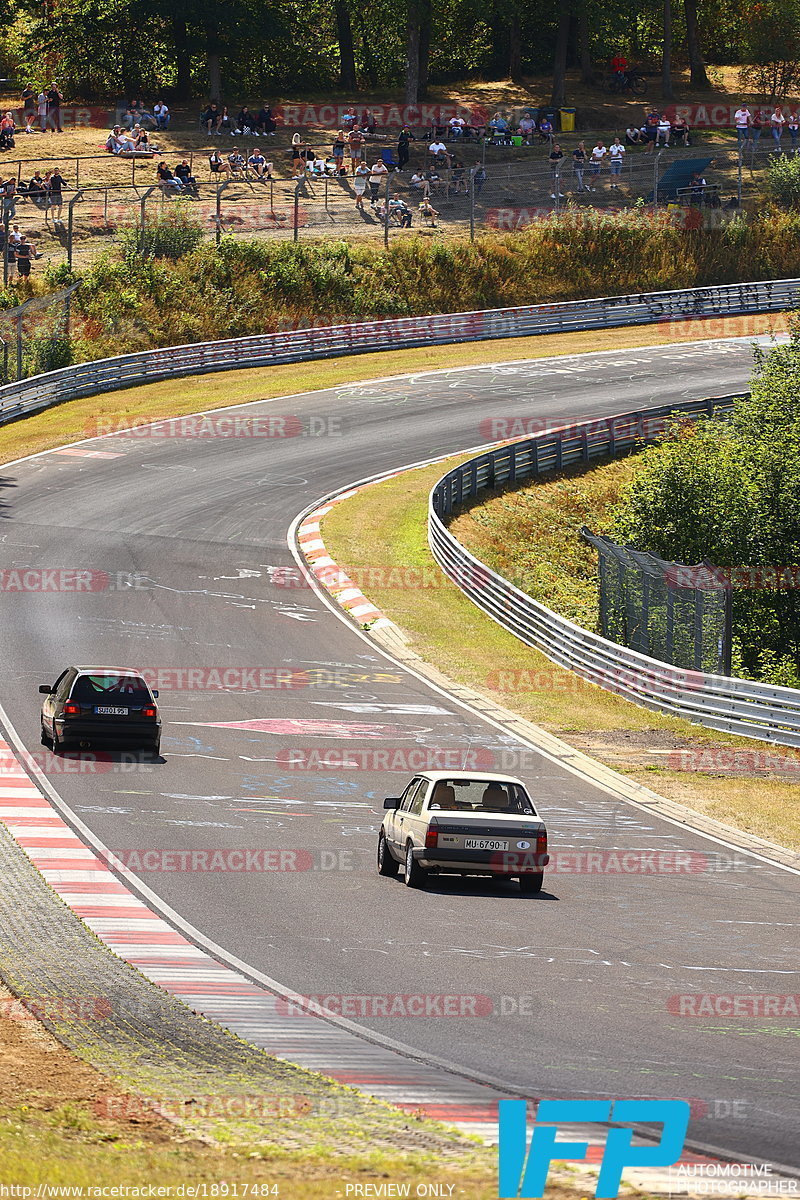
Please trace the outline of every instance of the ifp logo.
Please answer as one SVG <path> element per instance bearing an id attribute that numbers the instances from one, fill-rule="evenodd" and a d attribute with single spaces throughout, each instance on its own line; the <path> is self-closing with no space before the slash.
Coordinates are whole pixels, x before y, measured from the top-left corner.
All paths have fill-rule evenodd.
<path id="1" fill-rule="evenodd" d="M 632 1145 L 633 1130 L 626 1128 L 611 1128 L 608 1133 L 595 1193 L 598 1200 L 610 1200 L 619 1194 L 623 1169 L 627 1167 L 664 1167 L 676 1163 L 682 1152 L 690 1115 L 690 1105 L 687 1101 L 663 1100 L 569 1101 L 541 1100 L 529 1148 L 527 1142 L 526 1119 L 527 1103 L 523 1100 L 504 1100 L 499 1102 L 499 1197 L 527 1200 L 543 1197 L 551 1162 L 555 1160 L 580 1160 L 585 1158 L 590 1143 L 584 1141 L 555 1141 L 560 1124 L 610 1123 L 613 1115 L 614 1122 L 633 1122 L 656 1123 L 663 1125 L 660 1141 L 655 1145 Z"/>

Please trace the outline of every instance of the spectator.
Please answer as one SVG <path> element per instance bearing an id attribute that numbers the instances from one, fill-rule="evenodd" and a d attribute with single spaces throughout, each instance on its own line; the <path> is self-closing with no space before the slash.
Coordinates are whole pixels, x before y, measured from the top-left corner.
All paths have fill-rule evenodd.
<path id="1" fill-rule="evenodd" d="M 479 165 L 473 175 L 473 187 L 476 198 L 479 196 L 486 181 L 487 175 L 485 168 L 481 165 Z"/>
<path id="2" fill-rule="evenodd" d="M 340 129 L 335 136 L 332 146 L 332 154 L 334 161 L 334 172 L 337 177 L 347 174 L 344 165 L 344 159 L 346 144 L 346 135 L 344 130 Z"/>
<path id="3" fill-rule="evenodd" d="M 592 192 L 596 192 L 600 179 L 600 174 L 603 162 L 607 154 L 607 150 L 601 138 L 596 143 L 591 152 L 590 159 L 590 165 L 591 179 L 595 186 L 591 186 L 587 189 Z"/>
<path id="4" fill-rule="evenodd" d="M 201 115 L 201 122 L 205 127 L 206 132 L 210 135 L 217 134 L 221 115 L 218 106 L 216 102 L 210 102 Z"/>
<path id="5" fill-rule="evenodd" d="M 650 111 L 646 116 L 644 125 L 645 133 L 645 137 L 648 152 L 653 152 L 657 141 L 660 118 L 660 114 L 654 111 Z"/>
<path id="6" fill-rule="evenodd" d="M 433 140 L 428 148 L 431 166 L 442 165 L 449 167 L 451 159 L 451 157 L 444 143 L 440 140 Z"/>
<path id="7" fill-rule="evenodd" d="M 783 129 L 786 119 L 783 113 L 781 105 L 777 105 L 774 109 L 770 119 L 772 134 L 776 149 L 780 148 Z"/>
<path id="8" fill-rule="evenodd" d="M 611 185 L 612 189 L 618 190 L 619 183 L 618 182 L 621 175 L 623 162 L 626 149 L 617 136 L 615 138 L 608 150 L 609 155 L 611 179 Z"/>
<path id="9" fill-rule="evenodd" d="M 20 278 L 26 279 L 30 276 L 31 266 L 31 261 L 35 254 L 35 249 L 28 241 L 26 235 L 22 234 L 15 250 L 17 271 Z"/>
<path id="10" fill-rule="evenodd" d="M 400 199 L 392 199 L 389 203 L 389 213 L 391 218 L 401 227 L 405 227 L 410 228 L 412 224 L 412 211 L 404 201 Z"/>
<path id="11" fill-rule="evenodd" d="M 752 117 L 749 108 L 743 102 L 734 114 L 734 121 L 737 132 L 738 145 L 741 146 L 748 139 L 748 132 L 752 122 Z"/>
<path id="12" fill-rule="evenodd" d="M 0 189 L 0 194 L 2 197 L 2 219 L 3 223 L 13 219 L 16 214 L 16 203 L 17 181 L 15 176 L 10 176 L 2 185 Z"/>
<path id="13" fill-rule="evenodd" d="M 545 142 L 551 142 L 553 137 L 553 124 L 545 114 L 539 122 L 538 126 L 539 140 Z"/>
<path id="14" fill-rule="evenodd" d="M 15 123 L 14 118 L 11 112 L 7 111 L 0 122 L 0 152 L 15 148 Z"/>
<path id="15" fill-rule="evenodd" d="M 50 85 L 46 93 L 47 107 L 47 125 L 55 132 L 59 133 L 63 132 L 61 124 L 60 111 L 63 98 L 56 82 L 54 80 Z"/>
<path id="16" fill-rule="evenodd" d="M 464 161 L 457 156 L 453 156 L 451 164 L 451 182 L 454 194 L 468 194 L 468 190 L 466 180 L 466 169 Z"/>
<path id="17" fill-rule="evenodd" d="M 135 144 L 131 137 L 125 135 L 118 124 L 116 124 L 106 140 L 106 149 L 110 152 L 117 154 L 124 152 L 127 153 L 135 150 Z"/>
<path id="18" fill-rule="evenodd" d="M 234 150 L 227 156 L 228 168 L 233 178 L 245 178 L 246 166 L 246 161 L 243 155 L 238 150 Z"/>
<path id="19" fill-rule="evenodd" d="M 701 172 L 696 171 L 692 175 L 690 181 L 690 203 L 700 205 L 703 203 L 705 193 L 706 181 Z"/>
<path id="20" fill-rule="evenodd" d="M 48 206 L 48 201 L 47 192 L 40 172 L 36 170 L 30 180 L 27 187 L 27 194 L 28 198 L 37 208 L 45 210 Z"/>
<path id="21" fill-rule="evenodd" d="M 397 157 L 398 159 L 398 170 L 403 171 L 409 160 L 409 143 L 411 139 L 411 134 L 409 129 L 404 126 L 401 130 L 398 139 Z"/>
<path id="22" fill-rule="evenodd" d="M 270 108 L 264 100 L 256 119 L 256 123 L 257 131 L 266 136 L 275 136 L 276 124 Z"/>
<path id="23" fill-rule="evenodd" d="M 227 134 L 234 137 L 235 131 L 235 124 L 230 114 L 227 106 L 223 106 L 219 119 L 218 128 L 220 136 Z"/>
<path id="24" fill-rule="evenodd" d="M 690 131 L 686 117 L 679 114 L 672 123 L 671 128 L 671 133 L 674 143 L 682 142 L 684 146 L 689 147 L 689 139 Z"/>
<path id="25" fill-rule="evenodd" d="M 131 137 L 133 141 L 135 150 L 144 153 L 152 153 L 149 136 L 149 133 L 137 123 L 131 132 Z"/>
<path id="26" fill-rule="evenodd" d="M 488 124 L 488 128 L 493 136 L 496 135 L 505 136 L 509 130 L 509 125 L 507 120 L 500 112 L 496 112 Z"/>
<path id="27" fill-rule="evenodd" d="M 153 113 L 156 129 L 161 130 L 166 130 L 170 124 L 171 118 L 170 110 L 164 101 L 159 100 L 154 104 Z"/>
<path id="28" fill-rule="evenodd" d="M 342 116 L 342 124 L 345 131 L 349 133 L 355 127 L 357 119 L 356 112 L 352 105 L 347 108 Z"/>
<path id="29" fill-rule="evenodd" d="M 259 149 L 255 149 L 248 158 L 247 163 L 250 170 L 254 172 L 257 178 L 263 180 L 271 178 L 271 173 L 272 163 L 269 164 Z"/>
<path id="30" fill-rule="evenodd" d="M 455 140 L 459 139 L 463 136 L 465 124 L 464 119 L 457 115 L 450 119 L 449 126 L 450 137 Z"/>
<path id="31" fill-rule="evenodd" d="M 629 66 L 628 60 L 621 51 L 617 51 L 616 55 L 611 60 L 611 69 L 621 83 L 625 81 Z"/>
<path id="32" fill-rule="evenodd" d="M 586 157 L 585 144 L 582 140 L 576 149 L 572 151 L 573 167 L 573 171 L 578 183 L 578 192 L 581 193 L 585 191 L 584 182 L 584 174 L 586 163 Z"/>
<path id="33" fill-rule="evenodd" d="M 362 125 L 366 133 L 373 135 L 376 133 L 377 125 L 377 120 L 374 112 L 369 108 L 365 108 Z"/>
<path id="34" fill-rule="evenodd" d="M 162 192 L 166 195 L 171 194 L 177 194 L 183 191 L 183 187 L 179 179 L 177 179 L 166 163 L 162 160 L 158 165 L 157 170 L 157 175 Z"/>
<path id="35" fill-rule="evenodd" d="M 385 185 L 385 180 L 389 173 L 387 165 L 381 160 L 377 160 L 372 166 L 370 171 L 369 180 L 371 198 L 371 202 L 375 203 L 379 196 L 382 185 Z"/>
<path id="36" fill-rule="evenodd" d="M 800 135 L 800 119 L 797 112 L 791 112 L 787 119 L 787 128 L 791 138 L 791 147 L 792 153 L 797 153 L 798 139 Z"/>
<path id="37" fill-rule="evenodd" d="M 759 144 L 764 122 L 761 111 L 757 109 L 752 118 L 750 128 L 750 139 L 753 149 L 757 149 Z"/>
<path id="38" fill-rule="evenodd" d="M 21 99 L 23 106 L 23 115 L 25 123 L 25 133 L 33 133 L 34 131 L 32 126 L 36 116 L 36 95 L 30 83 L 24 85 L 21 95 Z"/>
<path id="39" fill-rule="evenodd" d="M 656 146 L 663 140 L 664 147 L 669 147 L 672 126 L 669 118 L 665 113 L 659 116 L 657 131 Z"/>
<path id="40" fill-rule="evenodd" d="M 536 124 L 532 116 L 527 112 L 521 119 L 516 133 L 523 138 L 525 145 L 530 145 L 532 136 L 535 132 L 536 128 Z"/>
<path id="41" fill-rule="evenodd" d="M 47 118 L 48 108 L 47 93 L 43 90 L 38 94 L 37 101 L 37 113 L 39 121 L 40 129 L 42 133 L 46 132 L 47 126 Z"/>
<path id="42" fill-rule="evenodd" d="M 46 181 L 49 185 L 48 199 L 49 201 L 49 208 L 45 215 L 46 221 L 50 211 L 54 213 L 54 223 L 61 223 L 61 216 L 63 200 L 63 189 L 67 184 L 58 167 L 49 174 L 49 181 L 46 176 Z"/>
<path id="43" fill-rule="evenodd" d="M 422 192 L 424 197 L 429 197 L 430 193 L 430 183 L 427 177 L 422 172 L 415 172 L 412 176 L 410 181 L 411 187 Z"/>
<path id="44" fill-rule="evenodd" d="M 370 173 L 369 169 L 364 163 L 359 160 L 354 171 L 353 187 L 355 195 L 355 202 L 356 208 L 363 212 L 363 199 Z"/>
<path id="45" fill-rule="evenodd" d="M 636 145 L 641 143 L 644 139 L 640 129 L 632 125 L 631 125 L 626 128 L 626 142 L 631 145 Z"/>
<path id="46" fill-rule="evenodd" d="M 191 172 L 191 168 L 187 159 L 185 157 L 180 163 L 176 165 L 174 174 L 179 181 L 184 191 L 191 196 L 195 198 L 199 198 L 199 193 L 196 179 Z"/>
<path id="47" fill-rule="evenodd" d="M 554 191 L 551 195 L 551 199 L 563 198 L 564 194 L 560 192 L 560 172 L 564 155 L 558 143 L 553 143 L 549 156 L 549 162 L 552 175 L 552 183 Z"/>
<path id="48" fill-rule="evenodd" d="M 359 128 L 352 128 L 348 136 L 349 152 L 351 165 L 351 169 L 354 175 L 358 166 L 361 161 L 365 139 L 363 134 Z"/>
<path id="49" fill-rule="evenodd" d="M 248 105 L 243 105 L 236 119 L 236 133 L 245 136 L 259 136 L 256 126 L 256 119 L 249 109 Z"/>
<path id="50" fill-rule="evenodd" d="M 224 160 L 216 149 L 209 155 L 209 167 L 212 175 L 219 174 L 229 174 L 231 170 L 230 164 Z"/>
<path id="51" fill-rule="evenodd" d="M 425 197 L 419 205 L 419 210 L 424 220 L 434 229 L 437 225 L 437 219 L 439 215 L 438 211 L 433 208 L 429 198 Z"/>

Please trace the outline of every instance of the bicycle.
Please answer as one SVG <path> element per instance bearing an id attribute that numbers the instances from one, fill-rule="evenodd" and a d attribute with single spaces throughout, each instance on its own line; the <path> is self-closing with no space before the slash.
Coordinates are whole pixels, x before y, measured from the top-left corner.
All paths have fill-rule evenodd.
<path id="1" fill-rule="evenodd" d="M 628 93 L 633 95 L 642 96 L 647 93 L 647 79 L 636 71 L 627 71 L 621 77 L 617 72 L 600 76 L 599 84 L 603 89 L 611 94 L 619 95 Z"/>

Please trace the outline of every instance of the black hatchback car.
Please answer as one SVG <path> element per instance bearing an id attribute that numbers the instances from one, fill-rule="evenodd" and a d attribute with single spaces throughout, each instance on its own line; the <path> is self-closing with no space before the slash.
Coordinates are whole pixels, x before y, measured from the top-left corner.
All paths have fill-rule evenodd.
<path id="1" fill-rule="evenodd" d="M 70 667 L 64 671 L 52 685 L 41 685 L 38 691 L 46 696 L 41 708 L 41 736 L 43 744 L 50 745 L 56 754 L 69 743 L 77 743 L 82 747 L 101 745 L 131 745 L 148 749 L 155 755 L 160 755 L 161 722 L 155 701 L 159 691 L 152 691 L 136 669 L 109 667 Z"/>

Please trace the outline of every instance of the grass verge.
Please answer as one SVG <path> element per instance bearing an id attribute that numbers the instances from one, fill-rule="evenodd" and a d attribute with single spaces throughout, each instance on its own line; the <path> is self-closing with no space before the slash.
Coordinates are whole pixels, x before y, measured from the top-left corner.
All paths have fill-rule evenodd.
<path id="1" fill-rule="evenodd" d="M 323 535 L 329 555 L 353 578 L 370 578 L 368 567 L 415 568 L 423 579 L 437 578 L 441 586 L 414 589 L 365 585 L 367 596 L 406 633 L 416 653 L 452 678 L 499 703 L 619 771 L 662 794 L 718 820 L 790 848 L 800 848 L 800 810 L 797 785 L 800 755 L 785 748 L 765 750 L 761 743 L 716 732 L 643 709 L 552 664 L 542 653 L 528 648 L 489 619 L 440 573 L 427 547 L 426 528 L 427 501 L 430 488 L 449 466 L 469 456 L 462 455 L 445 463 L 418 469 L 370 487 L 334 507 L 323 520 Z M 544 580 L 553 571 L 562 549 L 564 520 L 553 521 L 553 497 L 561 489 L 575 510 L 575 478 L 567 484 L 562 480 L 540 485 L 549 496 L 551 518 L 537 524 L 542 534 L 550 526 L 540 565 Z M 512 538 L 513 507 L 507 494 L 494 502 L 510 521 L 491 530 L 497 545 Z M 467 522 L 475 528 L 477 508 L 457 520 L 461 535 Z M 585 502 L 584 517 L 590 517 L 589 501 Z M 486 537 L 476 549 L 486 549 Z"/>
<path id="2" fill-rule="evenodd" d="M 666 323 L 649 326 L 506 339 L 367 354 L 303 364 L 290 364 L 188 377 L 145 385 L 68 402 L 0 428 L 0 464 L 93 435 L 102 421 L 155 420 L 394 375 L 499 362 L 704 340 L 782 332 L 787 328 L 784 313 Z"/>

